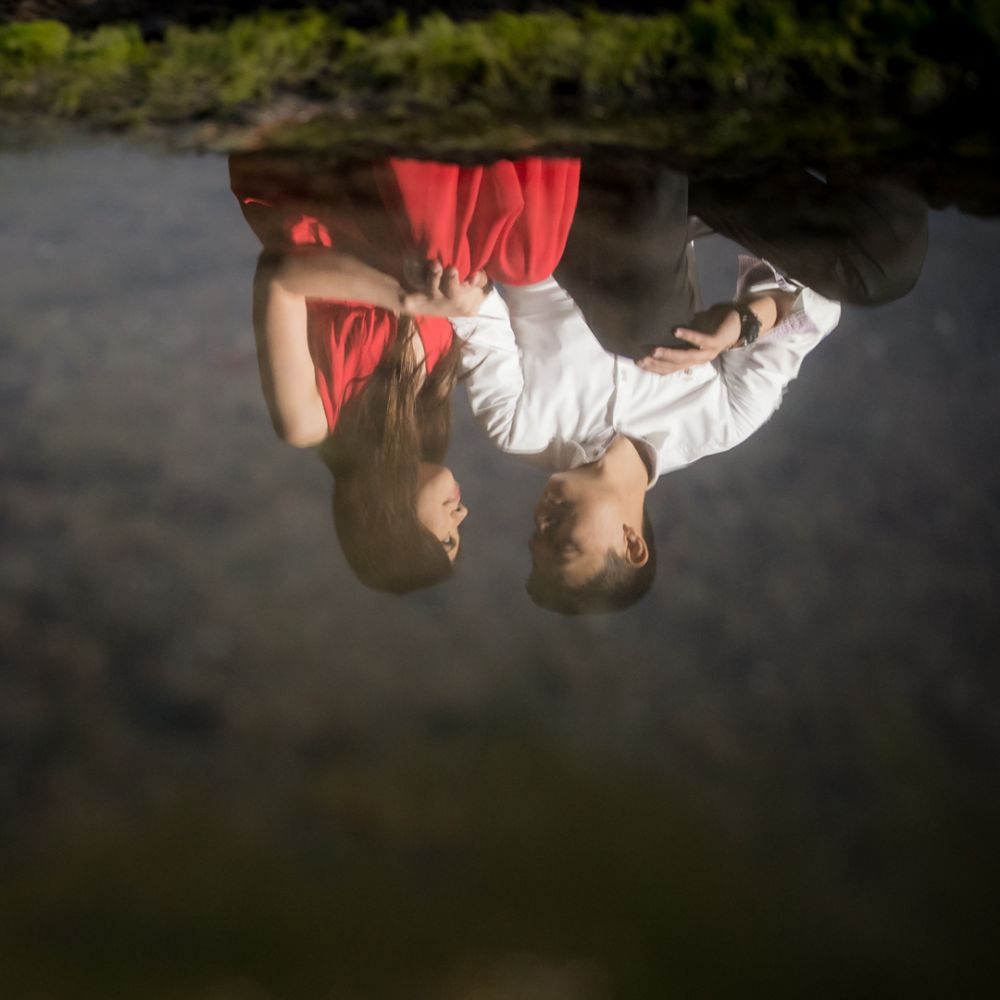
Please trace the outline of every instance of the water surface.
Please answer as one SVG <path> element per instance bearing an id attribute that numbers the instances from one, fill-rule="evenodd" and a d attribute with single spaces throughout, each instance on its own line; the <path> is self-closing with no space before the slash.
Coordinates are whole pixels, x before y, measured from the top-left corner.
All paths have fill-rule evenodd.
<path id="1" fill-rule="evenodd" d="M 451 463 L 470 509 L 456 580 L 402 599 L 365 590 L 346 568 L 330 527 L 328 475 L 321 464 L 275 439 L 259 390 L 250 315 L 250 285 L 259 247 L 239 212 L 222 158 L 154 155 L 100 142 L 0 158 L 2 488 L 0 814 L 11 864 L 0 906 L 0 948 L 13 996 L 131 995 L 221 997 L 614 997 L 980 993 L 995 977 L 988 884 L 996 873 L 998 500 L 996 380 L 1000 364 L 992 281 L 1000 234 L 996 221 L 933 211 L 929 254 L 914 292 L 874 310 L 845 306 L 840 327 L 807 359 L 777 415 L 743 445 L 664 478 L 649 497 L 661 564 L 649 597 L 622 615 L 567 619 L 536 608 L 524 592 L 530 513 L 545 475 L 491 449 L 457 391 Z M 732 295 L 736 248 L 712 236 L 695 247 L 706 302 Z"/>

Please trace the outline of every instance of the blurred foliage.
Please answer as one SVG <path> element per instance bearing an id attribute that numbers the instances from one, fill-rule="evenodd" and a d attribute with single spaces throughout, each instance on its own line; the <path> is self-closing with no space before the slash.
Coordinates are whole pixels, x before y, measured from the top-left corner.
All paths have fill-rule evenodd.
<path id="1" fill-rule="evenodd" d="M 969 121 L 992 100 L 993 61 L 1000 46 L 1000 15 L 993 3 L 933 5 L 923 0 L 850 0 L 836 5 L 777 0 L 693 0 L 675 11 L 644 17 L 600 12 L 494 13 L 480 20 L 456 21 L 435 12 L 413 23 L 402 12 L 365 31 L 342 24 L 335 15 L 321 11 L 265 12 L 209 27 L 169 26 L 159 39 L 145 41 L 135 25 L 103 26 L 90 33 L 74 33 L 57 21 L 37 21 L 0 26 L 0 98 L 8 121 L 39 115 L 123 127 L 202 120 L 251 121 L 282 95 L 308 100 L 339 117 L 434 115 L 473 108 L 509 118 L 525 113 L 598 122 L 626 110 L 660 114 L 670 106 L 776 106 L 787 101 L 848 101 L 905 119 L 960 105 Z"/>
<path id="2" fill-rule="evenodd" d="M 219 31 L 171 27 L 163 43 L 152 50 L 148 63 L 148 84 L 144 96 L 149 115 L 157 119 L 175 120 L 197 115 L 225 112 L 240 105 L 270 99 L 275 86 L 296 87 L 316 78 L 330 59 L 338 38 L 337 24 L 315 12 L 297 16 L 264 13 L 252 19 L 242 19 Z"/>

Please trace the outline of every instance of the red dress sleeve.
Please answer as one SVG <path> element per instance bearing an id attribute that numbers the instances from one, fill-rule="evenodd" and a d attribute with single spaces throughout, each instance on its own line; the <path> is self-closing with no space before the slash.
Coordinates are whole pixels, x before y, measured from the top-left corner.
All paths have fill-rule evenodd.
<path id="1" fill-rule="evenodd" d="M 580 160 L 532 157 L 517 161 L 500 161 L 487 166 L 468 166 L 391 158 L 379 180 L 384 199 L 399 222 L 400 244 L 447 265 L 456 266 L 463 281 L 470 273 L 483 269 L 492 280 L 518 285 L 537 283 L 552 274 L 561 258 L 577 204 Z"/>

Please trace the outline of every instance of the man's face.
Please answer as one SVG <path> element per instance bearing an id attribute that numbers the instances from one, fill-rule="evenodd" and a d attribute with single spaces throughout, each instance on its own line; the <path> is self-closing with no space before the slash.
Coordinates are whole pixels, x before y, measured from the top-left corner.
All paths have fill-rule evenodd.
<path id="1" fill-rule="evenodd" d="M 572 588 L 582 587 L 604 568 L 609 550 L 625 557 L 626 549 L 623 512 L 620 503 L 613 494 L 602 488 L 592 475 L 581 469 L 555 474 L 549 479 L 534 512 L 535 531 L 529 542 L 534 568 L 545 577 Z"/>

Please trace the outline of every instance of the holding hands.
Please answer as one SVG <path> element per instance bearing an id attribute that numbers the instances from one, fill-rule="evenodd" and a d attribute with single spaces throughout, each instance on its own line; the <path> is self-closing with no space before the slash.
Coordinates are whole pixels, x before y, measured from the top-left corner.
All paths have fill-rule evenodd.
<path id="1" fill-rule="evenodd" d="M 460 281 L 457 269 L 453 267 L 445 268 L 440 261 L 431 261 L 412 259 L 405 266 L 405 277 L 408 285 L 415 290 L 401 293 L 400 306 L 403 312 L 413 315 L 448 317 L 472 316 L 477 313 L 489 290 L 490 284 L 484 271 L 478 271 L 470 275 L 466 281 Z"/>

